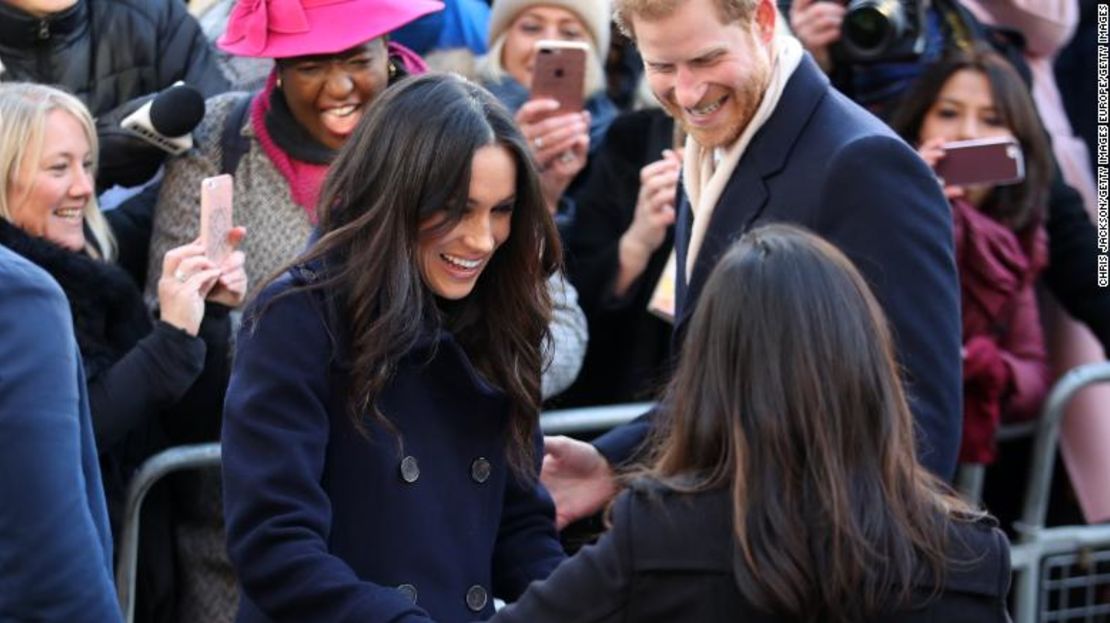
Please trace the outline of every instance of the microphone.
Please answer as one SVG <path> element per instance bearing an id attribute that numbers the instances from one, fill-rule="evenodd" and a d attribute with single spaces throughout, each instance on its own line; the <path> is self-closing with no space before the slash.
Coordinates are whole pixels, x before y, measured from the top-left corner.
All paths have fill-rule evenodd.
<path id="1" fill-rule="evenodd" d="M 135 135 L 172 155 L 179 155 L 192 147 L 193 143 L 191 132 L 201 121 L 205 113 L 204 98 L 198 90 L 179 82 L 157 95 L 121 121 L 120 125 Z"/>

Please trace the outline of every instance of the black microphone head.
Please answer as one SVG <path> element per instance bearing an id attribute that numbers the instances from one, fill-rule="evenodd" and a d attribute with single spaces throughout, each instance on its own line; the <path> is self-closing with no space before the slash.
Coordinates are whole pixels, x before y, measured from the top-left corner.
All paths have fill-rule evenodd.
<path id="1" fill-rule="evenodd" d="M 205 113 L 205 106 L 204 99 L 199 91 L 187 85 L 176 85 L 158 94 L 152 101 L 150 111 L 150 120 L 154 130 L 165 137 L 177 137 L 185 135 L 192 131 L 202 120 Z"/>

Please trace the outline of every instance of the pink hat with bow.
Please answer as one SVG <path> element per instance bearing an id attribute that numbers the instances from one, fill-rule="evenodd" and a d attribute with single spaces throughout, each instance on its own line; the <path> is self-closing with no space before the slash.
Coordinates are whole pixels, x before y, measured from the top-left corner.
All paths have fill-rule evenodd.
<path id="1" fill-rule="evenodd" d="M 241 56 L 269 58 L 282 58 L 306 55 L 337 53 L 389 33 L 418 18 L 442 9 L 443 3 L 433 0 L 236 0 L 224 33 L 218 41 L 219 48 L 229 53 Z"/>

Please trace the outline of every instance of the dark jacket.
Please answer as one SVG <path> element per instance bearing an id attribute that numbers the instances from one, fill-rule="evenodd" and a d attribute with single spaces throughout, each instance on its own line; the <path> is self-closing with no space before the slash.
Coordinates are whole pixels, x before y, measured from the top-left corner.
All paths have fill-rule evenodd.
<path id="1" fill-rule="evenodd" d="M 43 18 L 35 17 L 5 2 L 0 2 L 0 57 L 6 70 L 1 79 L 26 81 L 57 85 L 81 98 L 96 119 L 100 146 L 98 186 L 103 189 L 115 183 L 126 186 L 141 183 L 152 175 L 166 154 L 119 129 L 120 120 L 138 107 L 137 98 L 161 91 L 180 79 L 207 97 L 225 91 L 230 86 L 217 64 L 215 55 L 199 27 L 180 0 L 78 0 L 73 7 Z"/>
<path id="2" fill-rule="evenodd" d="M 1099 252 L 1098 231 L 1087 212 L 1080 194 L 1064 182 L 1059 166 L 1055 162 L 1045 226 L 1049 242 L 1049 263 L 1043 274 L 1043 281 L 1071 316 L 1087 325 L 1101 343 L 1106 353 L 1110 354 L 1110 287 L 1100 286 L 1098 263 L 1096 259 Z"/>
<path id="3" fill-rule="evenodd" d="M 950 210 L 933 175 L 918 155 L 885 125 L 832 88 L 824 75 L 807 54 L 787 83 L 776 109 L 753 138 L 721 195 L 688 283 L 683 269 L 678 271 L 676 302 L 676 334 L 679 340 L 709 273 L 733 241 L 755 225 L 782 221 L 803 226 L 832 242 L 851 259 L 870 285 L 890 322 L 895 339 L 896 355 L 903 369 L 919 435 L 918 446 L 922 463 L 942 479 L 954 475 L 961 429 L 960 318 Z M 649 421 L 644 420 L 613 430 L 595 443 L 611 463 L 626 459 L 645 436 Z M 678 267 L 685 267 L 692 215 L 684 192 L 678 206 L 675 243 Z"/>
<path id="4" fill-rule="evenodd" d="M 44 271 L 0 244 L 0 467 L 0 621 L 107 623 L 121 620 L 112 579 L 112 545 L 91 428 L 85 381 L 76 347 L 68 306 L 61 290 Z"/>
<path id="5" fill-rule="evenodd" d="M 662 109 L 648 109 L 620 115 L 612 124 L 592 161 L 586 183 L 578 194 L 575 218 L 566 240 L 567 275 L 578 291 L 581 305 L 589 323 L 589 341 L 583 368 L 574 385 L 558 399 L 560 405 L 587 405 L 644 400 L 665 381 L 671 346 L 671 325 L 647 311 L 647 303 L 673 247 L 673 226 L 669 230 L 663 243 L 653 254 L 641 277 L 626 296 L 618 300 L 610 294 L 619 268 L 619 241 L 633 221 L 640 187 L 640 171 L 644 166 L 661 158 L 663 149 L 673 148 L 673 122 Z"/>
<path id="6" fill-rule="evenodd" d="M 564 558 L 553 527 L 553 503 L 538 481 L 523 484 L 509 473 L 504 446 L 508 419 L 506 396 L 483 380 L 450 333 L 430 334 L 402 359 L 376 404 L 401 435 L 397 438 L 367 416 L 365 434 L 356 429 L 348 413 L 350 370 L 342 308 L 327 292 L 290 289 L 318 278 L 309 269 L 298 269 L 266 287 L 248 310 L 238 341 L 223 430 L 223 482 L 229 553 L 242 586 L 239 622 L 310 621 L 377 623 L 458 623 L 491 616 L 494 596 L 514 600 L 532 580 L 544 577 Z M 541 438 L 536 433 L 537 475 Z"/>
<path id="7" fill-rule="evenodd" d="M 673 623 L 681 621 L 703 623 L 731 622 L 774 623 L 794 620 L 757 609 L 740 591 L 734 568 L 746 566 L 734 545 L 730 492 L 718 490 L 694 495 L 656 493 L 657 497 L 629 490 L 618 497 L 613 507 L 612 528 L 596 545 L 586 547 L 554 571 L 546 581 L 534 583 L 519 600 L 496 613 L 492 623 Z M 934 585 L 926 580 L 914 589 L 912 600 L 917 607 L 902 607 L 879 618 L 885 623 L 922 623 L 934 621 L 977 623 L 1008 622 L 1005 600 L 1010 580 L 1009 545 L 1000 530 L 979 524 L 959 524 L 949 540 L 951 559 L 971 562 L 947 568 L 940 594 L 928 602 Z"/>
<path id="8" fill-rule="evenodd" d="M 105 493 L 113 532 L 121 530 L 128 483 L 143 461 L 167 446 L 217 440 L 222 400 L 229 372 L 227 343 L 231 332 L 228 309 L 210 303 L 197 338 L 161 321 L 151 322 L 135 283 L 119 267 L 29 236 L 0 218 L 0 242 L 45 270 L 58 281 L 69 300 L 69 310 L 87 377 L 87 388 Z M 140 620 L 164 620 L 173 607 L 174 566 L 168 538 L 170 527 L 170 497 L 163 486 L 152 491 L 143 509 L 138 613 Z"/>

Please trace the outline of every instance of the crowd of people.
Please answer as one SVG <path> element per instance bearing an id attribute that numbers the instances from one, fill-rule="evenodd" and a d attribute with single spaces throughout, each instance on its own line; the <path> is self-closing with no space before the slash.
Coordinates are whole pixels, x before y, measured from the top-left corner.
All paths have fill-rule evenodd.
<path id="1" fill-rule="evenodd" d="M 1068 121 L 1051 63 L 1077 26 L 1075 0 L 935 0 L 921 5 L 915 46 L 866 59 L 849 44 L 849 10 L 841 2 L 750 0 L 225 0 L 186 7 L 181 0 L 0 0 L 0 499 L 0 620 L 120 621 L 112 572 L 128 485 L 144 460 L 171 446 L 220 441 L 223 467 L 176 475 L 155 486 L 143 508 L 135 621 L 719 621 L 1008 620 L 1009 529 L 1022 454 L 995 440 L 1001 425 L 1036 419 L 1057 371 L 1110 353 L 1110 291 L 1096 280 L 1093 175 Z M 1110 404 L 1091 389 L 1073 408 L 1063 435 L 1066 513 L 1089 522 L 1110 521 Z M 187 149 L 172 155 L 120 122 L 147 114 L 160 93 L 182 82 L 207 99 Z M 938 175 L 955 141 L 1010 139 L 1024 161 L 1021 179 L 956 185 Z M 651 401 L 651 411 L 592 440 L 541 435 L 542 408 Z M 580 111 L 532 93 L 541 40 L 574 43 L 585 51 Z M 218 259 L 201 237 L 203 181 L 225 173 L 233 177 L 233 221 Z M 959 463 L 990 464 L 983 506 L 952 488 Z M 569 558 L 559 535 L 569 524 L 600 516 L 608 530 Z"/>

